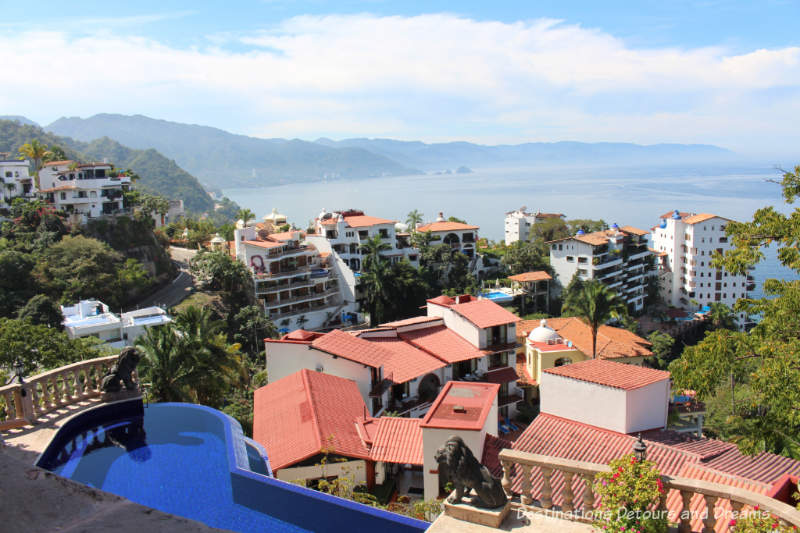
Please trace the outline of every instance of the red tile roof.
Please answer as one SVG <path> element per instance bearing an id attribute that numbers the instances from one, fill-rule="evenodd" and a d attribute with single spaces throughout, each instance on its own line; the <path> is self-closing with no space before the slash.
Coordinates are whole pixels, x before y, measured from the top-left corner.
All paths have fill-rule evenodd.
<path id="1" fill-rule="evenodd" d="M 709 439 L 698 439 L 684 435 L 679 437 L 670 432 L 648 432 L 645 442 L 647 446 L 647 458 L 657 463 L 662 474 L 708 480 L 765 494 L 766 488 L 780 479 L 783 474 L 797 475 L 800 471 L 800 461 L 770 454 L 760 454 L 753 457 L 743 456 L 735 445 Z M 603 464 L 631 452 L 636 437 L 599 428 L 547 414 L 540 414 L 513 444 L 515 450 L 581 461 Z M 554 505 L 562 505 L 564 478 L 558 471 L 551 478 Z M 682 508 L 680 495 L 674 490 L 667 495 L 667 506 L 674 522 Z M 532 484 L 534 497 L 541 494 L 542 482 L 541 470 L 533 467 Z M 584 482 L 573 479 L 574 502 L 582 502 Z M 518 494 L 521 490 L 521 469 L 515 469 L 511 489 Z M 716 531 L 720 533 L 728 531 L 728 520 L 718 520 Z M 694 496 L 691 506 L 693 510 L 705 510 L 698 496 Z M 699 517 L 693 524 L 693 531 L 703 530 Z M 729 465 L 731 470 L 724 470 L 717 465 Z M 725 504 L 718 502 L 719 509 L 726 510 Z M 749 470 L 754 465 L 760 466 L 759 470 Z M 706 459 L 713 449 L 712 459 Z"/>
<path id="2" fill-rule="evenodd" d="M 268 235 L 269 239 L 277 241 L 281 241 L 298 240 L 301 236 L 301 232 L 298 230 L 292 230 L 294 231 L 289 231 L 277 233 L 273 233 Z"/>
<path id="3" fill-rule="evenodd" d="M 520 318 L 497 304 L 489 300 L 484 299 L 466 302 L 468 303 L 451 305 L 449 308 L 462 316 L 479 328 L 486 328 L 506 324 L 519 322 Z"/>
<path id="4" fill-rule="evenodd" d="M 512 447 L 512 442 L 508 440 L 497 437 L 487 433 L 485 437 L 483 452 L 481 463 L 488 468 L 491 474 L 496 477 L 502 478 L 503 474 L 502 466 L 498 457 L 500 450 Z"/>
<path id="5" fill-rule="evenodd" d="M 254 439 L 265 447 L 273 469 L 278 470 L 312 457 L 326 450 L 339 455 L 368 459 L 369 453 L 357 431 L 355 420 L 365 417 L 366 408 L 355 381 L 304 369 L 256 390 L 254 396 Z"/>
<path id="6" fill-rule="evenodd" d="M 74 162 L 73 160 L 59 160 L 57 161 L 51 161 L 46 163 L 45 162 L 43 166 L 47 167 L 50 166 L 57 166 L 68 165 Z"/>
<path id="7" fill-rule="evenodd" d="M 418 227 L 417 231 L 422 233 L 429 231 L 434 232 L 455 231 L 474 230 L 478 230 L 479 226 L 464 224 L 456 222 L 443 221 L 441 222 L 433 222 Z"/>
<path id="8" fill-rule="evenodd" d="M 429 303 L 433 303 L 439 305 L 445 306 L 449 306 L 455 303 L 454 299 L 446 295 L 442 295 L 426 300 Z"/>
<path id="9" fill-rule="evenodd" d="M 262 240 L 243 240 L 242 242 L 245 244 L 259 247 L 264 248 L 273 248 L 283 246 L 283 243 L 279 242 L 268 241 Z"/>
<path id="10" fill-rule="evenodd" d="M 704 213 L 702 214 L 693 215 L 682 220 L 687 224 L 691 225 L 703 222 L 709 220 L 713 218 L 719 218 L 726 221 L 731 220 L 726 218 L 711 214 Z"/>
<path id="11" fill-rule="evenodd" d="M 370 453 L 370 458 L 375 461 L 404 464 L 423 465 L 423 445 L 421 424 L 422 419 L 416 418 L 382 417 L 377 422 L 377 428 Z"/>
<path id="12" fill-rule="evenodd" d="M 674 210 L 663 214 L 658 218 L 663 219 L 671 218 L 674 214 Z M 678 212 L 682 219 L 684 219 L 694 214 L 687 212 L 686 212 Z"/>
<path id="13" fill-rule="evenodd" d="M 510 276 L 509 275 L 509 279 L 520 282 L 531 282 L 547 280 L 552 280 L 552 278 L 547 272 L 543 271 L 532 271 Z"/>
<path id="14" fill-rule="evenodd" d="M 377 344 L 339 330 L 334 330 L 314 340 L 311 344 L 316 349 L 375 368 L 383 366 L 394 357 L 392 353 Z"/>
<path id="15" fill-rule="evenodd" d="M 397 333 L 400 338 L 440 359 L 449 364 L 485 356 L 483 352 L 445 326 L 441 325 L 427 328 Z"/>
<path id="16" fill-rule="evenodd" d="M 373 343 L 392 354 L 390 358 L 383 362 L 384 370 L 384 377 L 396 383 L 402 383 L 427 374 L 445 366 L 444 362 L 397 337 L 373 337 L 368 339 L 368 343 Z"/>
<path id="17" fill-rule="evenodd" d="M 443 321 L 442 317 L 430 316 L 419 316 L 397 321 L 381 324 L 380 323 L 379 327 L 387 327 L 394 328 L 411 325 L 421 324 L 429 322 Z"/>
<path id="18" fill-rule="evenodd" d="M 647 340 L 624 329 L 603 325 L 598 329 L 597 340 L 597 356 L 602 359 L 609 359 L 653 356 L 649 348 L 652 344 Z M 573 317 L 547 318 L 547 325 L 558 333 L 563 339 L 572 341 L 575 347 L 587 356 L 592 354 L 591 328 L 579 318 Z M 534 329 L 540 325 L 541 320 L 522 320 L 517 327 L 517 335 L 526 337 Z"/>
<path id="19" fill-rule="evenodd" d="M 601 359 L 592 359 L 584 361 L 546 369 L 542 372 L 550 374 L 598 384 L 610 387 L 626 390 L 634 390 L 661 381 L 667 381 L 671 378 L 669 372 L 634 365 L 630 365 Z"/>
<path id="20" fill-rule="evenodd" d="M 458 382 L 450 381 L 444 387 L 424 418 L 421 427 L 427 428 L 457 429 L 478 431 L 482 429 L 498 393 L 501 385 L 496 384 L 473 382 Z"/>
<path id="21" fill-rule="evenodd" d="M 484 380 L 489 383 L 495 383 L 500 384 L 519 380 L 515 368 L 509 367 L 504 367 L 496 370 L 491 370 L 486 373 Z"/>
<path id="22" fill-rule="evenodd" d="M 383 224 L 394 224 L 396 221 L 364 215 L 357 215 L 355 216 L 350 216 L 344 217 L 345 222 L 352 228 L 366 227 Z"/>
<path id="23" fill-rule="evenodd" d="M 516 370 L 518 377 L 517 385 L 537 385 L 536 381 L 529 373 L 527 369 L 526 355 L 523 353 L 519 353 L 521 354 L 517 354 L 516 365 Z"/>

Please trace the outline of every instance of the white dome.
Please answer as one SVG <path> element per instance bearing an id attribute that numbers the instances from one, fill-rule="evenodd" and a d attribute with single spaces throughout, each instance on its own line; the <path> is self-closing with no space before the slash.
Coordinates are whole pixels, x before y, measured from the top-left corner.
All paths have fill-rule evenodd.
<path id="1" fill-rule="evenodd" d="M 531 332 L 528 336 L 528 341 L 544 343 L 561 340 L 557 332 L 548 326 L 546 320 L 542 319 L 539 326 L 531 331 Z"/>
<path id="2" fill-rule="evenodd" d="M 214 238 L 212 238 L 210 242 L 213 244 L 224 244 L 226 241 L 218 234 L 220 233 L 216 233 Z"/>

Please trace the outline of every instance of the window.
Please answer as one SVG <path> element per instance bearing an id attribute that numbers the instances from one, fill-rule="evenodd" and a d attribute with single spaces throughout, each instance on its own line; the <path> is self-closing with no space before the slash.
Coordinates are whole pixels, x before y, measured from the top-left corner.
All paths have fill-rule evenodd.
<path id="1" fill-rule="evenodd" d="M 574 262 L 575 260 L 576 259 L 572 256 L 567 256 L 566 258 L 567 262 Z"/>
<path id="2" fill-rule="evenodd" d="M 563 244 L 559 244 L 558 246 L 558 250 L 560 251 L 563 250 Z"/>
<path id="3" fill-rule="evenodd" d="M 380 229 L 379 232 L 381 238 L 385 238 L 384 239 L 389 237 L 387 229 Z"/>
<path id="4" fill-rule="evenodd" d="M 358 232 L 360 240 L 361 239 L 366 239 L 368 236 L 368 231 L 366 230 L 361 230 Z"/>
<path id="5" fill-rule="evenodd" d="M 9 178 L 13 177 L 13 175 L 11 171 L 6 171 L 5 173 L 5 177 Z"/>
<path id="6" fill-rule="evenodd" d="M 61 192 L 60 195 L 60 199 L 62 200 L 66 200 L 66 194 L 65 192 Z"/>

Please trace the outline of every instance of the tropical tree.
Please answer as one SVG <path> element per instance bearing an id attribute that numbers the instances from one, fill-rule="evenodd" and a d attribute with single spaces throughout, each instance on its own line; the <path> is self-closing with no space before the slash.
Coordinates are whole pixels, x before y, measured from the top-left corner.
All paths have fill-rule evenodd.
<path id="1" fill-rule="evenodd" d="M 360 278 L 360 285 L 365 295 L 365 299 L 370 313 L 370 323 L 373 328 L 383 321 L 385 305 L 391 296 L 389 283 L 391 270 L 388 260 L 380 255 L 381 251 L 391 249 L 391 245 L 382 241 L 379 235 L 375 235 L 362 245 L 363 262 L 362 267 L 362 274 Z"/>
<path id="2" fill-rule="evenodd" d="M 243 208 L 238 211 L 236 215 L 238 219 L 243 220 L 245 227 L 249 221 L 255 218 L 255 214 L 251 210 L 247 208 Z"/>
<path id="3" fill-rule="evenodd" d="M 737 328 L 734 314 L 728 306 L 720 302 L 714 302 L 710 304 L 709 319 L 713 329 L 728 329 L 732 330 Z"/>
<path id="4" fill-rule="evenodd" d="M 647 338 L 651 343 L 651 350 L 655 356 L 646 360 L 650 366 L 661 369 L 666 369 L 669 364 L 673 359 L 673 348 L 675 344 L 675 339 L 668 334 L 658 330 L 651 333 Z"/>
<path id="5" fill-rule="evenodd" d="M 18 319 L 23 320 L 28 319 L 33 324 L 43 325 L 60 330 L 64 327 L 62 325 L 64 318 L 63 313 L 58 305 L 51 299 L 43 294 L 37 294 L 30 299 L 18 312 Z"/>
<path id="6" fill-rule="evenodd" d="M 266 315 L 263 307 L 255 305 L 250 305 L 241 308 L 234 316 L 231 322 L 233 327 L 229 328 L 229 333 L 232 332 L 230 336 L 232 341 L 240 344 L 242 351 L 250 356 L 251 360 L 256 360 L 260 354 L 263 354 L 264 346 L 263 340 L 266 338 L 276 338 L 278 333 L 277 329 L 273 323 Z"/>
<path id="7" fill-rule="evenodd" d="M 144 380 L 149 381 L 153 397 L 156 401 L 169 402 L 185 402 L 191 400 L 191 386 L 198 378 L 191 356 L 182 346 L 182 340 L 174 325 L 169 324 L 161 326 L 149 328 L 143 336 L 138 339 L 137 346 L 143 355 L 141 363 Z"/>
<path id="8" fill-rule="evenodd" d="M 592 335 L 592 357 L 596 358 L 596 344 L 598 328 L 612 318 L 618 318 L 627 313 L 625 302 L 613 291 L 597 280 L 584 281 L 580 290 L 567 294 L 562 309 L 562 315 L 577 316 L 589 325 Z"/>
<path id="9" fill-rule="evenodd" d="M 546 246 L 537 243 L 521 241 L 518 241 L 511 244 L 507 249 L 501 261 L 508 269 L 512 275 L 538 270 L 550 271 L 549 258 L 549 251 Z"/>
<path id="10" fill-rule="evenodd" d="M 416 209 L 409 212 L 407 216 L 406 223 L 412 233 L 416 232 L 417 225 L 423 221 L 423 214 Z"/>
<path id="11" fill-rule="evenodd" d="M 33 169 L 37 190 L 39 187 L 38 173 L 42 165 L 43 159 L 52 154 L 46 145 L 42 144 L 38 139 L 34 139 L 27 143 L 23 144 L 19 149 L 19 153 L 25 157 L 29 158 L 33 163 Z"/>

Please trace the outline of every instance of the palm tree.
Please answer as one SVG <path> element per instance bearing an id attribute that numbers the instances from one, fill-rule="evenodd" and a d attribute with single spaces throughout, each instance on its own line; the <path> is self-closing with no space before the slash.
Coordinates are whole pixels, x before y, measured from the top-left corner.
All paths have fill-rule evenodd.
<path id="1" fill-rule="evenodd" d="M 39 178 L 38 174 L 42 164 L 43 159 L 53 154 L 51 153 L 46 145 L 42 144 L 38 139 L 35 139 L 23 145 L 19 149 L 19 153 L 33 161 L 35 182 L 37 189 L 39 188 Z"/>
<path id="2" fill-rule="evenodd" d="M 578 317 L 588 324 L 591 329 L 592 337 L 592 358 L 596 358 L 596 348 L 597 334 L 599 327 L 612 318 L 617 318 L 627 313 L 625 302 L 613 291 L 597 280 L 590 280 L 583 283 L 580 289 L 567 294 L 562 310 L 562 315 L 570 315 Z"/>
<path id="3" fill-rule="evenodd" d="M 151 390 L 154 397 L 157 401 L 172 402 L 177 401 L 181 402 L 190 401 L 190 384 L 194 379 L 194 369 L 188 353 L 181 349 L 181 338 L 172 324 L 147 329 L 145 335 L 138 339 L 137 346 L 143 355 L 142 364 L 144 372 L 151 382 Z"/>
<path id="4" fill-rule="evenodd" d="M 409 228 L 412 233 L 416 232 L 417 225 L 423 221 L 423 214 L 416 209 L 415 209 L 409 213 L 407 217 L 406 222 L 408 224 Z"/>
<path id="5" fill-rule="evenodd" d="M 237 218 L 242 220 L 244 222 L 244 226 L 247 226 L 248 221 L 255 218 L 255 214 L 251 210 L 247 208 L 242 208 L 237 213 Z"/>
<path id="6" fill-rule="evenodd" d="M 391 245 L 382 241 L 380 235 L 376 235 L 371 239 L 365 242 L 362 247 L 362 252 L 365 256 L 362 262 L 362 275 L 360 279 L 360 284 L 365 294 L 367 305 L 370 311 L 370 323 L 373 328 L 381 322 L 384 314 L 385 302 L 390 298 L 390 284 L 391 270 L 389 262 L 379 255 L 381 251 L 390 249 Z"/>

